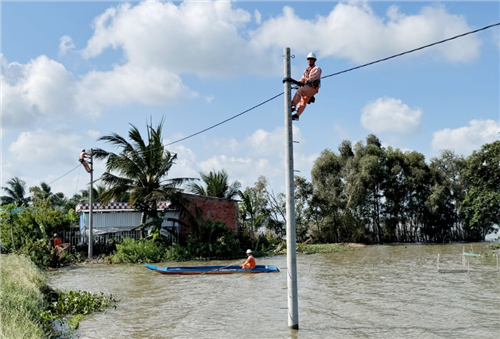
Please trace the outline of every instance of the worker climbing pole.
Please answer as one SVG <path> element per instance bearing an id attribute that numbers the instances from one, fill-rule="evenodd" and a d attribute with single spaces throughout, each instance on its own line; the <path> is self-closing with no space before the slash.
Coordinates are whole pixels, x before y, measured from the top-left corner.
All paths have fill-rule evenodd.
<path id="1" fill-rule="evenodd" d="M 292 112 L 296 111 L 296 113 L 292 115 L 292 120 L 298 121 L 300 116 L 303 112 L 307 104 L 313 103 L 316 101 L 314 96 L 318 93 L 320 86 L 322 69 L 319 66 L 315 65 L 317 58 L 315 54 L 311 52 L 307 55 L 308 66 L 299 81 L 294 80 L 289 76 L 285 76 L 282 82 L 290 82 L 300 87 L 297 90 L 291 103 L 292 107 Z"/>

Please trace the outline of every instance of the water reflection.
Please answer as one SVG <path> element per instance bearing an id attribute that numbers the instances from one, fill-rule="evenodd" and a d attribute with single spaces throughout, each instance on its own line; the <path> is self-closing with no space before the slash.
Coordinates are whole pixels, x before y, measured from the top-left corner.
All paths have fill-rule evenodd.
<path id="1" fill-rule="evenodd" d="M 471 274 L 438 274 L 436 267 L 437 254 L 441 253 L 441 267 L 461 266 L 462 244 L 444 245 L 371 246 L 347 252 L 298 256 L 299 332 L 287 328 L 286 269 L 286 256 L 259 258 L 258 263 L 278 266 L 283 272 L 276 274 L 236 275 L 164 276 L 138 265 L 95 266 L 61 270 L 52 274 L 51 281 L 54 286 L 98 292 L 111 293 L 121 299 L 117 309 L 91 316 L 81 323 L 78 333 L 80 338 L 324 338 L 332 337 L 349 338 L 497 338 L 500 330 L 500 281 L 494 257 L 471 258 Z M 476 252 L 487 250 L 487 243 L 473 244 Z M 188 263 L 192 265 L 214 265 L 227 263 L 218 261 L 208 262 Z"/>

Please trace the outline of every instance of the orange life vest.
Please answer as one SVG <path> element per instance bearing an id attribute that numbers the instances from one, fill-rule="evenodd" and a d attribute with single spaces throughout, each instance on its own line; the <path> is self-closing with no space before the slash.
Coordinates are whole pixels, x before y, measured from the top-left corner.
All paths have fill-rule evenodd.
<path id="1" fill-rule="evenodd" d="M 242 264 L 242 268 L 245 269 L 251 269 L 255 268 L 256 264 L 255 259 L 253 256 L 254 255 L 250 255 L 244 263 Z"/>

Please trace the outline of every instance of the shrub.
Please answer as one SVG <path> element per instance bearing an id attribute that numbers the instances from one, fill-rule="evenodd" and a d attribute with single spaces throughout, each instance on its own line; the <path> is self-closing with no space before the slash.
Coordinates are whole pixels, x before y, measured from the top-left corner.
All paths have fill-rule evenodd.
<path id="1" fill-rule="evenodd" d="M 189 236 L 187 242 L 187 251 L 195 258 L 218 259 L 224 259 L 240 257 L 242 256 L 242 252 L 239 247 L 239 243 L 232 229 L 226 226 L 223 222 L 207 220 L 201 227 L 198 237 Z"/>
<path id="2" fill-rule="evenodd" d="M 178 244 L 173 244 L 167 248 L 164 256 L 164 260 L 167 261 L 184 261 L 191 260 L 193 259 L 193 255 L 189 252 L 187 248 L 182 246 Z"/>
<path id="3" fill-rule="evenodd" d="M 160 245 L 158 246 L 153 240 L 143 239 L 137 241 L 131 238 L 125 238 L 122 243 L 116 245 L 117 250 L 111 259 L 115 263 L 146 263 L 161 262 L 165 253 L 165 248 Z"/>

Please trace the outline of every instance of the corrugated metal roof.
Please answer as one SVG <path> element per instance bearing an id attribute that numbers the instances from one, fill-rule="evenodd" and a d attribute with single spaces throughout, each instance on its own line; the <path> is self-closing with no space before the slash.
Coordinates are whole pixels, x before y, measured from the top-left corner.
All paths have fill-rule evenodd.
<path id="1" fill-rule="evenodd" d="M 124 212 L 137 211 L 131 207 L 127 202 L 112 202 L 105 204 L 100 203 L 96 202 L 97 203 L 93 203 L 93 212 L 107 212 L 122 211 Z M 90 203 L 80 203 L 75 207 L 75 211 L 78 212 L 88 211 Z M 163 210 L 169 208 L 171 202 L 165 201 L 167 202 L 159 202 L 157 205 L 158 210 Z"/>

